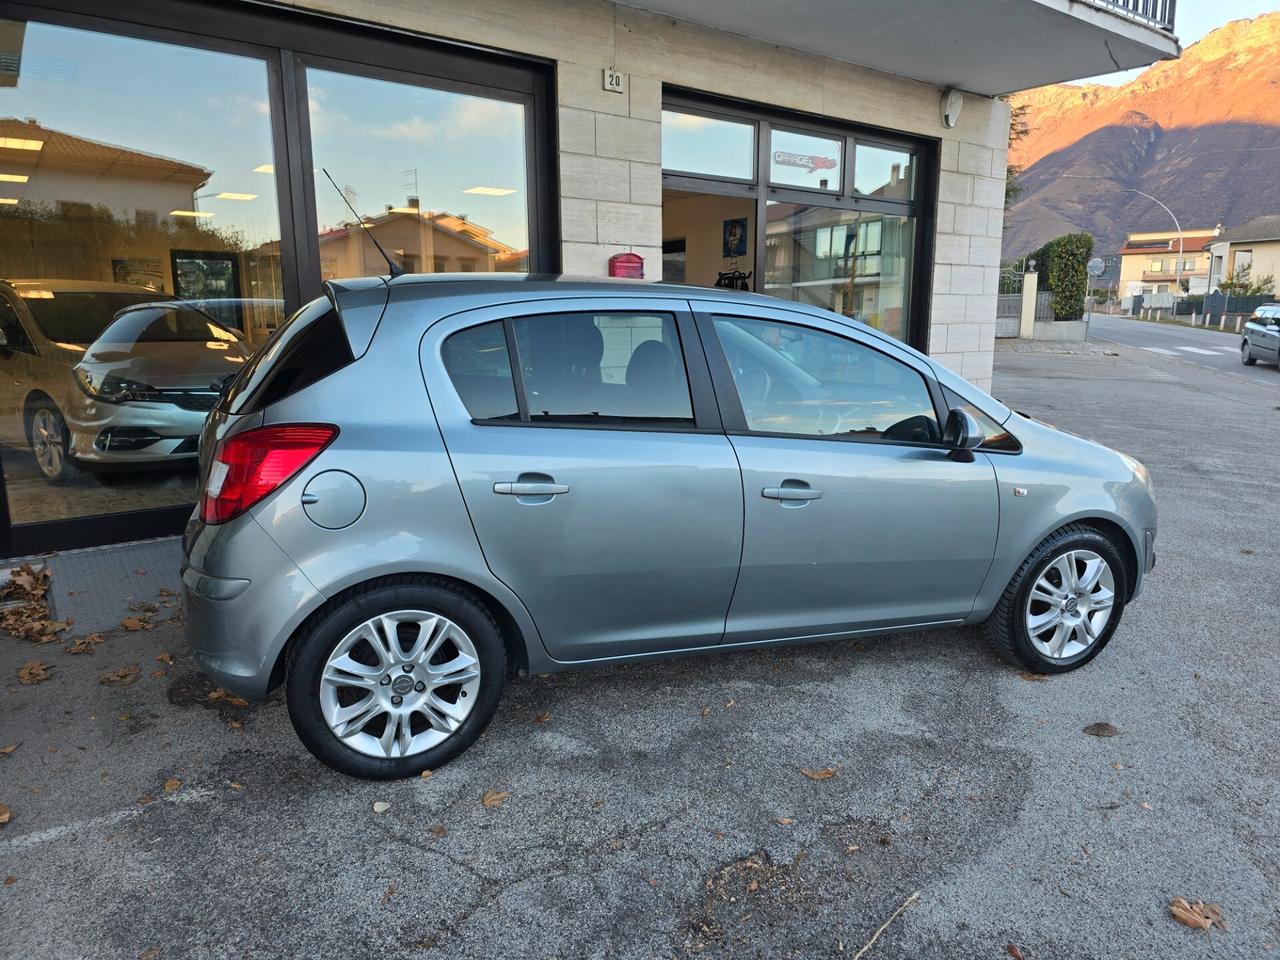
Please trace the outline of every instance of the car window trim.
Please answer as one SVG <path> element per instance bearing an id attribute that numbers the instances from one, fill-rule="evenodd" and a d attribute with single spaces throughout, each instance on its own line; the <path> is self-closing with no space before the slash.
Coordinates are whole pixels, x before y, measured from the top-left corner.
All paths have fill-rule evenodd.
<path id="1" fill-rule="evenodd" d="M 688 302 L 682 297 L 643 297 L 542 299 L 516 301 L 450 314 L 428 325 L 428 330 L 438 322 L 456 320 L 474 312 L 476 322 L 458 326 L 439 338 L 438 350 L 451 337 L 465 330 L 496 321 L 502 322 L 520 420 L 467 418 L 476 426 L 524 427 L 694 434 L 724 434 L 724 428 L 706 356 Z M 514 321 L 538 316 L 590 313 L 595 315 L 669 313 L 674 319 L 693 412 L 693 422 L 681 424 L 636 418 L 632 422 L 590 423 L 546 419 L 534 420 L 529 415 L 518 351 L 515 342 Z M 450 378 L 448 385 L 464 408 L 456 387 Z M 696 362 L 695 355 L 702 357 L 702 364 Z"/>
<path id="2" fill-rule="evenodd" d="M 943 411 L 950 411 L 939 383 L 931 372 L 897 357 L 858 336 L 858 331 L 851 328 L 848 334 L 779 316 L 775 312 L 754 306 L 725 304 L 726 310 L 716 310 L 721 304 L 700 304 L 690 303 L 710 370 L 726 433 L 731 436 L 766 436 L 786 438 L 887 444 L 897 446 L 912 446 L 925 449 L 949 449 L 945 444 L 843 435 L 821 435 L 751 430 L 748 425 L 733 376 L 714 325 L 715 318 L 759 320 L 796 326 L 851 341 L 903 365 L 922 378 L 941 432 L 945 422 Z M 790 312 L 791 316 L 802 317 L 806 315 Z"/>

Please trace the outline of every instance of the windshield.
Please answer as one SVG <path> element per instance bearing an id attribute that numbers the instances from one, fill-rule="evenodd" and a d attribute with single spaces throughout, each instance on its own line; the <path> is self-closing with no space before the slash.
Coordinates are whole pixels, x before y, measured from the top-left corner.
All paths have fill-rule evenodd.
<path id="1" fill-rule="evenodd" d="M 151 307 L 137 307 L 125 310 L 110 324 L 96 342 L 99 346 L 106 345 L 129 347 L 136 343 L 177 342 L 212 343 L 217 341 L 226 344 L 236 343 L 241 339 L 240 335 L 216 322 L 202 312 L 183 304 L 167 303 Z"/>
<path id="2" fill-rule="evenodd" d="M 65 343 L 88 344 L 98 339 L 118 312 L 133 305 L 155 301 L 163 298 L 154 293 L 94 292 L 87 291 L 63 292 L 19 289 L 23 300 L 44 336 L 51 341 Z"/>

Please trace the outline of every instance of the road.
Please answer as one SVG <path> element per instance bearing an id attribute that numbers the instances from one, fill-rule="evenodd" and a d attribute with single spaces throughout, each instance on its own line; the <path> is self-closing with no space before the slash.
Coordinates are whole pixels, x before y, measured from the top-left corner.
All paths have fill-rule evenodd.
<path id="1" fill-rule="evenodd" d="M 1280 388 L 1280 373 L 1275 365 L 1260 363 L 1248 368 L 1240 360 L 1240 337 L 1210 329 L 1193 328 L 1093 314 L 1089 324 L 1089 340 L 1096 342 L 1106 341 L 1136 347 L 1154 356 L 1174 359 L 1242 377 L 1264 385 Z"/>
<path id="2" fill-rule="evenodd" d="M 377 957 L 383 960 L 585 958 L 851 958 L 915 891 L 920 895 L 879 937 L 864 960 L 1172 960 L 1280 958 L 1280 738 L 1276 502 L 1280 413 L 1274 389 L 1136 348 L 1080 344 L 996 354 L 995 393 L 1022 411 L 1129 452 L 1150 466 L 1160 507 L 1159 564 L 1106 651 L 1083 670 L 1045 680 L 999 662 L 971 629 L 608 667 L 511 682 L 488 733 L 462 757 L 425 780 L 378 784 L 349 780 L 319 765 L 298 745 L 279 697 L 253 707 L 214 697 L 185 650 L 179 625 L 109 631 L 88 655 L 0 636 L 0 803 L 13 811 L 0 833 L 0 956 L 26 960 Z M 1172 897 L 1221 903 L 1228 930 L 1192 931 L 1168 915 Z M 27 660 L 48 662 L 53 676 L 30 686 L 13 678 Z M 1082 731 L 1104 720 L 1120 733 L 1102 740 Z M 496 807 L 481 802 L 489 789 L 511 793 Z M 86 589 L 57 578 L 53 590 Z"/>

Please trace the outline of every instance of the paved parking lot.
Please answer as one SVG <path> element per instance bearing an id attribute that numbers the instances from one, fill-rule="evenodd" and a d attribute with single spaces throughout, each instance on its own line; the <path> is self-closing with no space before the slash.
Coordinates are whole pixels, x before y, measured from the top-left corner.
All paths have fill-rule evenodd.
<path id="1" fill-rule="evenodd" d="M 0 639 L 0 748 L 0 799 L 13 813 L 0 832 L 0 955 L 25 958 L 342 957 L 853 957 L 905 900 L 920 894 L 864 955 L 869 958 L 1008 958 L 1123 958 L 1280 957 L 1280 603 L 1277 599 L 1280 384 L 1271 388 L 1127 348 L 1081 345 L 1069 353 L 1000 352 L 994 391 L 1020 410 L 1133 453 L 1151 466 L 1162 511 L 1158 569 L 1106 653 L 1083 671 L 1046 681 L 1024 678 L 992 657 L 973 631 L 952 631 L 603 669 L 513 682 L 486 737 L 463 758 L 426 780 L 379 785 L 347 780 L 312 761 L 293 736 L 282 702 L 252 708 L 210 697 L 172 625 L 112 633 L 87 656 Z M 1174 923 L 1167 906 L 1175 896 L 1221 903 L 1228 930 L 1202 932 Z M 52 665 L 51 679 L 28 686 L 14 680 L 18 666 L 36 657 Z M 121 687 L 99 677 L 137 664 L 138 679 Z M 1120 731 L 1110 739 L 1084 735 L 1083 727 L 1105 720 Z M 480 800 L 489 789 L 510 794 L 491 807 Z M 801 770 L 835 772 L 816 781 Z"/>

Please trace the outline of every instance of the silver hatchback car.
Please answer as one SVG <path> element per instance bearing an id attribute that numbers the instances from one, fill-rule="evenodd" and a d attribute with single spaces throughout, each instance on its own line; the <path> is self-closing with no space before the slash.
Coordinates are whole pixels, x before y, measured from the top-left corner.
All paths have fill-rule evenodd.
<path id="1" fill-rule="evenodd" d="M 294 729 L 314 755 L 339 771 L 367 778 L 407 777 L 455 758 L 485 730 L 510 672 L 551 672 L 580 665 L 981 623 L 1000 654 L 1029 670 L 1048 674 L 1082 667 L 1106 646 L 1155 561 L 1156 512 L 1146 469 L 1132 458 L 1021 416 L 934 362 L 874 329 L 828 312 L 762 296 L 676 286 L 515 276 L 407 276 L 337 282 L 286 322 L 246 364 L 210 415 L 201 438 L 202 499 L 186 531 L 183 574 L 189 642 L 202 669 L 232 693 L 259 699 L 282 683 Z"/>

